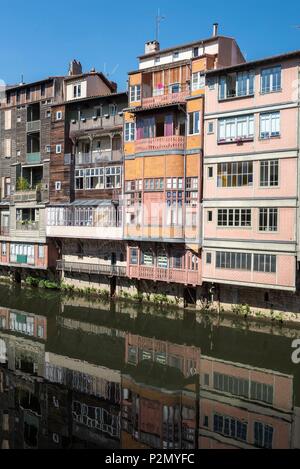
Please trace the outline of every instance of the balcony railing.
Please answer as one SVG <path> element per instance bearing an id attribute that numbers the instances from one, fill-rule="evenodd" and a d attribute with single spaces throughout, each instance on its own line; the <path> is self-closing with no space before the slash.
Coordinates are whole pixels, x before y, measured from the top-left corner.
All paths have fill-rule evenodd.
<path id="1" fill-rule="evenodd" d="M 27 153 L 26 156 L 26 163 L 29 164 L 40 164 L 41 162 L 41 153 L 39 152 L 35 152 L 33 153 Z"/>
<path id="2" fill-rule="evenodd" d="M 38 121 L 33 121 L 27 122 L 27 127 L 26 125 L 27 131 L 28 132 L 39 132 L 41 127 L 41 125 L 40 120 L 36 120 Z"/>
<path id="3" fill-rule="evenodd" d="M 39 229 L 39 222 L 35 221 L 17 221 L 16 224 L 16 229 L 20 231 L 38 231 Z"/>
<path id="4" fill-rule="evenodd" d="M 40 202 L 41 200 L 41 191 L 37 189 L 32 190 L 18 191 L 13 194 L 13 198 L 14 202 Z"/>
<path id="5" fill-rule="evenodd" d="M 94 164 L 102 162 L 117 161 L 122 160 L 122 151 L 120 150 L 106 150 L 100 151 L 94 150 L 96 151 L 88 152 L 90 153 L 78 152 L 76 155 L 76 165 L 89 164 Z"/>
<path id="6" fill-rule="evenodd" d="M 70 134 L 83 131 L 102 129 L 106 129 L 116 127 L 123 127 L 123 116 L 117 115 L 114 116 L 104 117 L 82 118 L 79 120 L 72 120 L 70 124 Z"/>
<path id="7" fill-rule="evenodd" d="M 190 93 L 188 86 L 182 86 L 178 92 L 171 92 L 169 88 L 166 90 L 162 89 L 162 92 L 155 96 L 143 98 L 142 103 L 142 107 L 147 108 L 171 104 L 181 103 L 185 102 Z M 159 93 L 159 90 L 155 91 Z"/>
<path id="8" fill-rule="evenodd" d="M 185 146 L 185 137 L 181 136 L 169 136 L 167 137 L 162 137 L 152 138 L 137 140 L 135 145 L 135 149 L 136 153 L 145 151 L 166 150 L 174 149 L 179 150 L 183 150 Z"/>
<path id="9" fill-rule="evenodd" d="M 16 264 L 21 264 L 34 265 L 35 263 L 34 257 L 25 255 L 11 254 L 10 257 L 10 262 Z"/>
<path id="10" fill-rule="evenodd" d="M 122 277 L 126 277 L 126 267 L 120 266 L 101 264 L 95 264 L 75 262 L 70 262 L 62 260 L 58 260 L 57 263 L 57 270 L 59 271 L 83 273 L 92 274 L 99 274 L 111 276 Z"/>
<path id="11" fill-rule="evenodd" d="M 192 271 L 180 269 L 163 268 L 155 267 L 141 266 L 137 266 L 129 265 L 129 274 L 130 278 L 147 279 L 145 280 L 161 281 L 171 283 L 171 282 L 183 284 L 188 285 L 197 285 L 201 284 L 200 273 L 199 271 Z"/>

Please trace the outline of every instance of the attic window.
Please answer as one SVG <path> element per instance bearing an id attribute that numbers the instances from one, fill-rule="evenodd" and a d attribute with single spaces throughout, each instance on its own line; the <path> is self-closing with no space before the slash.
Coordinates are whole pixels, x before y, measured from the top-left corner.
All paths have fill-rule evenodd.
<path id="1" fill-rule="evenodd" d="M 176 50 L 173 54 L 173 59 L 178 59 L 179 57 L 179 52 L 177 51 Z"/>

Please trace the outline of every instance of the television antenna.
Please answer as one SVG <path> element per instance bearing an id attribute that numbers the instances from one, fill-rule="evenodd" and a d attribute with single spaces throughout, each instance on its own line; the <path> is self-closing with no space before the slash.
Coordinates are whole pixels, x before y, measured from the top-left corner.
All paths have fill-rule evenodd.
<path id="1" fill-rule="evenodd" d="M 159 41 L 160 27 L 162 21 L 166 19 L 166 17 L 161 15 L 160 10 L 161 9 L 158 9 L 158 13 L 156 17 L 156 39 L 157 43 Z"/>

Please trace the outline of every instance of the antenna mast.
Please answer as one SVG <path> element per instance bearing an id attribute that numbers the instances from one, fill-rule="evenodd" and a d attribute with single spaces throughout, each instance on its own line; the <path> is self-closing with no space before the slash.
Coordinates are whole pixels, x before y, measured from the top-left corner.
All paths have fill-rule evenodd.
<path id="1" fill-rule="evenodd" d="M 166 18 L 165 16 L 161 16 L 160 11 L 160 9 L 158 9 L 158 13 L 156 17 L 156 39 L 157 43 L 159 41 L 160 25 L 162 21 Z"/>

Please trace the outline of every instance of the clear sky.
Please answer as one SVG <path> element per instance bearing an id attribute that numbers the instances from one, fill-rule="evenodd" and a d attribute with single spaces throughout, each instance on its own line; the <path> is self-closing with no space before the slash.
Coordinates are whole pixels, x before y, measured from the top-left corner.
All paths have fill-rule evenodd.
<path id="1" fill-rule="evenodd" d="M 85 72 L 93 67 L 108 74 L 111 79 L 118 82 L 120 91 L 126 88 L 127 72 L 137 68 L 137 56 L 144 52 L 144 43 L 155 38 L 155 18 L 159 7 L 166 18 L 161 25 L 160 41 L 163 48 L 211 36 L 213 22 L 220 22 L 220 34 L 235 37 L 242 51 L 248 60 L 293 50 L 300 49 L 300 23 L 300 0 L 253 0 L 247 3 L 240 0 L 217 0 L 204 2 L 199 0 L 151 0 L 147 2 L 139 0 L 14 0 L 10 2 L 2 1 L 0 12 L 1 19 L 0 32 L 0 79 L 10 84 L 19 82 L 23 73 L 25 83 L 53 75 L 62 75 L 67 72 L 69 60 L 76 58 L 82 62 Z"/>

